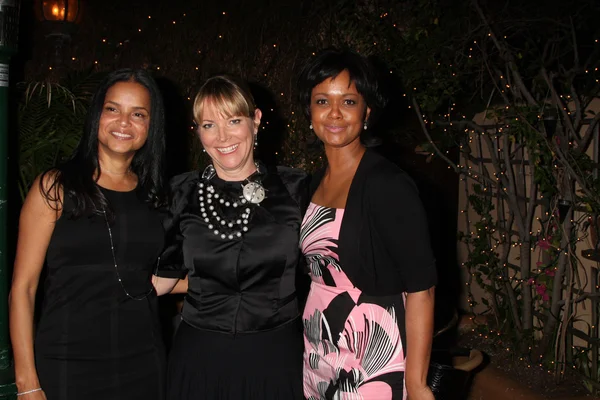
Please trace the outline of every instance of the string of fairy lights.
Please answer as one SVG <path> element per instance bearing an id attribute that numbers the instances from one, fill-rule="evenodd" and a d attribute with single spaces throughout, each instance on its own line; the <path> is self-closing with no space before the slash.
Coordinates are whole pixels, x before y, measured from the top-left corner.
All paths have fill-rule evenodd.
<path id="1" fill-rule="evenodd" d="M 147 15 L 146 21 L 146 25 L 140 23 L 138 27 L 132 27 L 132 34 L 136 33 L 140 34 L 151 30 L 151 26 L 147 25 L 154 22 L 158 19 L 152 15 Z M 100 45 L 115 45 L 117 48 L 122 46 L 129 40 L 112 40 L 107 37 L 103 37 L 99 39 Z M 441 120 L 449 120 L 455 111 L 456 103 L 452 103 L 448 113 L 439 115 Z M 171 19 L 170 24 L 174 26 L 184 23 L 188 13 L 182 13 L 179 19 Z M 473 167 L 467 166 L 465 172 L 467 176 L 473 179 L 478 179 L 480 175 L 471 171 Z M 289 129 L 293 129 L 296 122 L 296 117 L 294 111 L 291 111 L 290 123 L 285 126 Z M 435 121 L 427 119 L 427 115 L 423 115 L 424 121 L 429 129 L 436 128 Z M 473 40 L 473 45 L 469 47 L 469 51 L 468 58 L 472 58 L 472 53 L 479 44 L 477 40 Z M 453 64 L 449 64 L 447 68 L 452 77 L 456 77 L 457 75 Z M 225 33 L 216 33 L 215 39 L 223 39 Z M 470 131 L 468 142 L 472 144 L 474 131 Z M 191 73 L 195 73 L 201 68 L 197 65 L 192 67 Z M 598 72 L 598 67 L 586 70 L 585 73 Z M 385 12 L 380 15 L 381 20 L 389 17 L 389 13 Z M 561 99 L 570 100 L 572 95 L 560 95 Z M 225 17 L 229 14 L 224 10 L 219 13 L 220 17 Z M 265 121 L 262 130 L 267 129 L 270 121 Z M 494 179 L 498 181 L 502 178 L 493 172 Z M 201 49 L 196 49 L 195 51 L 199 56 L 203 53 Z M 96 65 L 100 65 L 101 61 L 97 59 L 92 62 Z M 513 247 L 522 246 L 522 243 L 512 243 Z M 72 62 L 78 62 L 78 57 L 71 57 Z M 571 111 L 565 106 L 563 109 L 570 115 Z M 161 66 L 157 65 L 153 67 L 157 70 L 161 70 Z M 285 93 L 280 90 L 279 95 L 284 98 Z M 492 251 L 496 250 L 498 245 L 494 245 L 490 250 Z M 509 89 L 511 84 L 506 83 L 504 88 Z M 277 49 L 278 43 L 273 43 L 272 47 Z M 413 87 L 413 96 L 417 91 L 417 87 Z M 396 23 L 391 22 L 394 28 L 398 27 Z M 500 75 L 499 80 L 505 80 L 504 76 Z M 483 191 L 489 191 L 488 187 L 484 186 Z M 464 166 L 458 164 L 458 168 L 462 170 Z M 377 41 L 372 43 L 374 47 L 378 45 Z M 191 96 L 186 96 L 188 101 L 192 100 Z M 448 128 L 443 128 L 443 132 L 448 132 Z M 598 44 L 598 39 L 594 39 L 594 43 Z M 466 115 L 459 115 L 464 119 L 466 119 Z M 461 180 L 465 181 L 467 179 L 462 176 Z M 454 123 L 450 121 L 450 129 Z M 499 148 L 496 150 L 501 153 L 502 149 Z M 498 131 L 502 133 L 502 126 Z M 461 210 L 460 213 L 466 212 L 466 210 Z M 510 281 L 519 281 L 514 278 Z M 488 37 L 493 36 L 489 32 Z M 542 119 L 541 114 L 537 118 Z M 463 150 L 463 144 L 459 147 Z M 540 234 L 540 228 L 536 233 Z M 403 98 L 408 95 L 402 94 Z M 577 241 L 582 240 L 582 238 L 578 238 Z M 438 66 L 443 66 L 439 62 Z M 595 82 L 600 82 L 597 78 Z M 406 107 L 411 108 L 411 104 Z M 504 171 L 499 174 L 504 175 Z M 506 187 L 501 188 L 506 191 Z M 538 217 L 537 221 L 542 221 Z M 389 46 L 386 50 L 390 51 Z M 262 74 L 266 77 L 267 73 Z M 506 109 L 510 108 L 507 104 Z M 389 73 L 393 73 L 392 69 Z M 516 121 L 519 118 L 515 117 Z M 506 128 L 510 127 L 507 124 Z"/>
<path id="2" fill-rule="evenodd" d="M 106 54 L 114 55 L 114 51 L 121 49 L 128 43 L 134 39 L 138 40 L 148 32 L 153 32 L 157 27 L 172 26 L 182 28 L 190 20 L 187 13 L 183 13 L 177 18 L 164 20 L 166 17 L 158 17 L 154 15 L 148 15 L 137 24 L 133 24 L 130 34 L 117 39 L 103 36 L 98 39 L 99 46 L 103 46 Z M 97 68 L 102 68 L 103 64 L 102 57 L 98 57 L 92 60 L 85 60 L 77 56 L 71 56 L 71 62 L 74 67 L 83 67 L 87 63 L 91 62 Z M 288 136 L 296 133 L 297 127 L 297 116 L 295 111 L 290 111 L 285 125 L 288 130 Z M 263 117 L 260 130 L 268 130 L 270 125 L 269 114 L 263 112 Z M 201 69 L 200 63 L 190 66 L 190 72 L 191 76 L 198 75 Z M 154 65 L 149 67 L 168 75 L 168 66 Z M 225 39 L 226 33 L 222 32 L 214 34 L 215 39 L 213 43 L 217 43 Z M 323 155 L 317 155 L 314 160 L 306 160 L 311 165 L 315 165 L 315 160 L 321 163 L 323 159 Z M 206 52 L 201 49 L 194 49 L 192 53 L 199 57 L 203 57 Z M 275 92 L 281 99 L 286 98 L 286 94 L 282 89 Z M 218 13 L 218 17 L 225 18 L 230 14 L 224 10 Z M 273 42 L 269 46 L 276 51 L 279 47 L 279 43 Z M 193 96 L 189 94 L 185 97 L 188 102 L 193 101 Z M 261 74 L 263 78 L 267 78 L 270 72 L 266 71 Z M 292 148 L 289 153 L 295 157 L 297 150 Z M 190 131 L 196 128 L 191 124 L 189 125 Z M 279 152 L 275 152 L 275 157 L 280 157 Z M 52 70 L 54 66 L 50 65 L 47 69 Z M 130 36 L 129 40 L 122 38 Z M 310 53 L 314 56 L 316 52 Z M 269 109 L 273 113 L 274 109 Z M 306 129 L 305 126 L 300 129 Z"/>
<path id="3" fill-rule="evenodd" d="M 490 279 L 495 279 L 498 284 L 521 285 L 529 285 L 536 288 L 536 300 L 541 307 L 550 300 L 544 283 L 538 284 L 535 277 L 539 274 L 547 274 L 554 277 L 558 269 L 556 259 L 560 253 L 571 259 L 577 255 L 571 254 L 572 244 L 569 240 L 566 247 L 550 245 L 548 249 L 543 249 L 537 245 L 541 240 L 546 241 L 547 232 L 543 232 L 550 224 L 555 215 L 545 212 L 543 216 L 539 216 L 534 219 L 538 225 L 537 230 L 528 232 L 530 239 L 525 243 L 517 236 L 517 240 L 512 240 L 513 234 L 500 233 L 492 226 L 486 224 L 482 227 L 476 227 L 469 203 L 469 185 L 466 181 L 473 181 L 482 186 L 483 193 L 488 193 L 499 201 L 506 196 L 508 188 L 500 183 L 506 180 L 505 171 L 495 172 L 486 171 L 492 180 L 496 181 L 496 185 L 492 185 L 480 176 L 483 171 L 475 172 L 474 166 L 469 165 L 469 157 L 462 157 L 465 165 L 457 164 L 456 169 L 461 176 L 460 180 L 466 194 L 463 200 L 466 204 L 459 214 L 465 216 L 465 227 L 471 231 L 466 234 L 473 238 L 479 239 L 484 233 L 489 236 L 491 240 L 489 249 L 481 251 L 485 257 L 500 251 L 500 247 L 508 245 L 510 249 L 521 250 L 523 246 L 529 246 L 529 251 L 533 253 L 538 247 L 540 250 L 536 267 L 531 269 L 533 278 L 521 279 L 519 270 L 513 270 L 512 276 L 506 276 L 503 272 L 497 273 L 497 269 L 491 271 Z M 467 302 L 473 312 L 475 300 L 471 287 L 477 275 L 474 271 L 469 271 L 465 284 L 467 288 Z M 442 131 L 447 134 L 453 127 L 456 111 L 454 102 L 446 114 L 437 115 L 437 121 L 450 121 L 448 128 L 444 127 Z M 475 136 L 488 133 L 465 129 L 464 133 L 468 136 L 468 144 L 460 145 L 461 155 L 466 150 L 465 145 L 474 152 L 477 147 L 473 142 Z M 505 333 L 491 329 L 486 326 L 487 333 L 481 331 L 478 335 L 487 339 L 492 336 L 497 337 L 499 345 L 503 345 Z M 566 115 L 571 117 L 573 112 L 566 104 L 574 100 L 570 94 L 560 94 L 562 108 Z M 565 373 L 565 365 L 551 360 L 547 373 L 551 374 L 559 371 L 561 375 Z M 528 369 L 535 365 L 544 368 L 543 355 L 537 361 L 530 358 L 519 357 L 521 361 L 526 361 Z M 427 129 L 439 129 L 439 124 L 422 113 L 421 117 Z M 546 267 L 540 260 L 542 252 L 552 252 L 555 261 Z M 507 82 L 505 76 L 500 75 L 499 79 L 502 84 L 499 92 L 504 94 L 511 89 L 511 84 Z M 585 354 L 589 349 L 572 344 L 571 349 L 573 353 Z M 499 128 L 495 140 L 502 134 L 503 128 L 510 130 L 510 124 Z M 501 262 L 503 271 L 512 271 L 510 264 Z M 586 69 L 585 74 L 598 73 L 598 67 Z M 498 146 L 496 150 L 498 157 L 502 156 L 504 151 L 509 151 Z M 575 244 L 584 240 L 586 235 L 575 237 Z M 499 190 L 504 195 L 498 199 L 492 192 Z M 470 243 L 467 239 L 463 244 L 470 254 Z M 453 77 L 457 77 L 450 64 L 448 72 Z M 511 352 L 511 345 L 505 345 L 506 352 Z M 472 58 L 473 46 L 469 50 L 468 58 Z M 467 262 L 461 262 L 462 269 L 467 268 Z M 413 87 L 413 96 L 418 94 L 417 88 Z M 572 148 L 575 144 L 569 140 L 568 145 Z M 543 118 L 541 114 L 537 116 L 540 123 Z M 519 121 L 519 116 L 514 116 L 514 122 Z M 596 74 L 595 83 L 600 82 Z M 460 115 L 461 119 L 466 120 L 465 115 Z M 484 266 L 489 266 L 489 262 L 484 262 Z M 477 46 L 477 41 L 473 41 L 473 45 Z M 429 156 L 436 156 L 432 151 Z M 509 111 L 510 105 L 504 108 Z M 543 199 L 543 195 L 539 195 L 539 199 Z M 595 290 L 600 289 L 596 284 Z M 578 367 L 571 365 L 574 370 Z M 556 163 L 554 167 L 559 168 Z M 477 332 L 474 327 L 472 331 Z"/>
<path id="4" fill-rule="evenodd" d="M 494 224 L 485 224 L 476 228 L 475 221 L 471 220 L 472 214 L 472 209 L 468 200 L 466 200 L 466 205 L 458 212 L 465 217 L 466 226 L 471 230 L 466 234 L 477 239 L 486 233 L 492 242 L 488 250 L 482 250 L 483 255 L 496 255 L 497 260 L 499 248 L 508 244 L 512 249 L 519 249 L 528 244 L 530 251 L 540 250 L 536 267 L 531 269 L 532 274 L 546 274 L 553 277 L 557 270 L 556 259 L 561 253 L 565 256 L 571 258 L 576 256 L 571 253 L 573 243 L 568 242 L 565 248 L 550 242 L 548 228 L 553 219 L 559 218 L 558 212 L 544 212 L 542 216 L 534 217 L 539 226 L 538 230 L 529 232 L 529 241 L 524 243 L 522 238 L 515 241 L 509 239 L 514 235 L 519 233 L 500 233 Z M 494 279 L 499 283 L 536 286 L 536 278 L 522 279 L 518 270 L 510 278 L 499 272 L 494 276 L 492 271 L 488 279 Z M 482 172 L 476 173 L 468 158 L 463 158 L 464 165 L 458 165 L 459 168 L 464 168 L 469 179 L 477 180 Z M 465 283 L 468 289 L 468 303 L 472 310 L 475 305 L 475 299 L 470 287 L 477 274 L 470 270 L 468 279 Z M 505 341 L 501 338 L 504 333 L 487 328 L 487 332 L 478 332 L 479 336 L 487 339 L 495 334 L 498 338 L 498 344 L 502 346 Z M 497 199 L 496 207 L 502 200 L 493 195 L 494 188 L 487 188 L 488 182 L 481 182 L 483 194 L 489 192 L 490 199 Z M 554 260 L 547 269 L 540 259 L 542 252 L 549 252 Z M 477 132 L 469 130 L 469 144 L 474 150 L 479 148 L 472 143 L 479 135 L 483 135 L 487 132 Z M 543 290 L 538 291 L 539 296 L 536 301 L 541 305 L 548 302 L 549 298 L 544 298 L 546 289 L 544 284 Z M 520 360 L 527 362 L 527 367 L 531 368 L 534 364 L 543 367 L 542 355 L 537 363 L 532 363 L 533 360 L 520 357 Z M 469 199 L 469 186 L 466 176 L 461 178 L 462 185 L 466 193 L 465 199 Z M 583 354 L 589 350 L 579 346 L 571 345 L 573 352 Z M 502 171 L 490 173 L 498 183 L 506 172 Z M 547 369 L 547 373 L 555 373 L 559 363 L 550 362 L 551 369 Z M 509 270 L 515 268 L 509 263 L 502 263 L 503 270 Z M 575 244 L 584 240 L 588 235 L 584 234 L 575 238 Z M 467 269 L 467 262 L 462 262 L 461 266 Z M 511 351 L 510 345 L 505 345 L 507 351 Z M 581 222 L 570 218 L 571 223 Z M 465 243 L 470 253 L 469 242 Z M 477 329 L 473 327 L 472 332 L 477 333 Z M 558 372 L 564 375 L 564 368 Z M 498 153 L 506 150 L 499 148 Z M 489 266 L 488 261 L 483 264 Z M 501 136 L 496 134 L 495 139 Z M 543 199 L 543 194 L 538 198 Z M 598 284 L 594 289 L 599 289 Z M 500 213 L 500 206 L 497 211 Z"/>
<path id="5" fill-rule="evenodd" d="M 491 255 L 499 251 L 500 247 L 508 244 L 511 249 L 520 249 L 524 246 L 528 246 L 533 253 L 539 247 L 537 243 L 544 234 L 544 228 L 555 215 L 547 212 L 542 216 L 534 217 L 538 226 L 536 231 L 529 231 L 530 240 L 526 242 L 522 240 L 512 240 L 513 234 L 501 232 L 491 224 L 475 229 L 472 210 L 467 200 L 465 207 L 458 214 L 463 215 L 471 236 L 477 238 L 484 234 L 494 237 L 489 249 L 483 251 L 483 255 Z M 481 184 L 483 192 L 490 193 L 499 187 L 504 193 L 508 190 L 506 186 L 499 184 L 507 178 L 504 171 L 489 173 L 489 177 L 483 175 L 466 160 L 457 165 L 461 181 L 468 195 L 468 182 L 473 181 Z M 436 120 L 423 114 L 422 117 L 427 129 L 442 129 L 442 132 L 447 133 L 454 128 L 456 118 L 467 119 L 465 115 L 457 112 L 456 103 L 451 103 L 446 113 L 438 114 Z M 132 27 L 131 35 L 142 35 L 153 30 L 151 24 L 165 24 L 162 17 L 147 15 L 143 23 L 139 23 L 137 27 Z M 496 275 L 495 280 L 499 282 L 518 285 L 532 284 L 531 280 L 521 278 L 517 271 L 512 276 Z M 99 38 L 99 46 L 112 46 L 116 49 L 123 48 L 129 40 L 115 40 L 108 37 Z M 466 129 L 463 132 L 469 136 L 467 142 L 459 146 L 460 150 L 465 150 L 465 146 L 473 146 L 473 141 L 479 136 L 487 133 Z M 445 66 L 438 62 L 436 66 L 446 72 L 449 77 L 459 79 L 459 73 L 455 65 L 451 63 Z M 292 110 L 286 126 L 292 135 L 298 131 L 297 125 L 298 121 L 296 113 Z M 499 93 L 504 94 L 512 87 L 504 75 L 499 75 L 498 79 Z M 573 99 L 570 94 L 560 94 L 560 99 L 564 101 L 562 110 L 568 115 L 573 114 L 566 104 Z M 502 332 L 491 329 L 486 333 L 478 333 L 485 338 L 496 337 L 502 345 Z M 187 13 L 183 13 L 176 19 L 170 19 L 170 25 L 179 27 L 187 21 Z M 474 40 L 468 48 L 467 58 L 472 59 L 474 54 L 481 44 Z M 552 247 L 552 251 L 570 257 L 570 248 Z M 226 33 L 222 32 L 214 34 L 214 44 L 224 40 Z M 470 308 L 474 307 L 475 298 L 469 288 L 467 298 Z M 495 140 L 506 129 L 510 129 L 510 124 L 498 128 L 498 135 L 491 135 Z M 472 285 L 475 273 L 471 271 L 465 284 L 468 288 Z M 190 74 L 197 74 L 201 68 L 199 64 L 190 66 Z M 585 74 L 598 74 L 598 66 L 584 70 Z M 204 57 L 203 49 L 194 49 L 192 53 L 199 57 Z M 75 65 L 84 61 L 74 55 L 70 60 Z M 418 96 L 420 92 L 417 87 L 412 87 L 411 96 Z M 98 67 L 102 67 L 102 59 L 93 59 L 93 64 Z M 531 272 L 542 273 L 548 269 L 534 267 Z M 225 19 L 228 15 L 228 11 L 221 11 L 218 16 Z M 165 66 L 154 65 L 155 70 L 164 72 Z M 448 121 L 448 126 L 438 127 L 438 121 Z M 266 118 L 261 129 L 267 129 L 270 121 Z M 373 48 L 381 49 L 381 44 L 374 40 Z M 389 18 L 388 12 L 380 14 L 381 19 Z M 285 91 L 278 91 L 279 98 L 285 98 Z M 499 146 L 496 150 L 499 156 L 505 151 Z M 278 49 L 279 44 L 275 42 L 271 45 L 274 50 Z M 577 243 L 585 239 L 585 236 L 575 238 Z M 395 22 L 389 21 L 395 29 L 399 28 Z M 502 263 L 502 267 L 509 268 L 510 264 Z M 262 77 L 267 78 L 269 72 L 264 72 Z M 186 96 L 188 102 L 193 100 L 191 96 Z M 506 105 L 504 110 L 509 111 L 511 106 Z M 511 347 L 505 346 L 506 351 L 511 351 Z M 594 82 L 599 83 L 600 78 L 596 77 Z M 393 67 L 388 73 L 394 74 Z M 540 113 L 538 121 L 544 117 Z M 599 40 L 595 38 L 594 43 L 598 44 Z M 529 368 L 535 364 L 527 363 Z M 412 109 L 412 105 L 408 104 L 408 109 Z M 291 154 L 295 155 L 295 150 L 291 150 Z M 516 115 L 515 122 L 520 119 Z M 386 51 L 392 51 L 387 46 Z M 403 92 L 402 97 L 408 97 Z M 465 261 L 461 266 L 465 268 Z M 569 141 L 570 146 L 575 145 Z M 52 71 L 52 66 L 47 67 Z M 554 265 L 553 270 L 558 270 Z M 540 361 L 539 366 L 544 366 Z M 489 32 L 488 37 L 493 35 Z M 495 183 L 495 187 L 490 184 Z"/>

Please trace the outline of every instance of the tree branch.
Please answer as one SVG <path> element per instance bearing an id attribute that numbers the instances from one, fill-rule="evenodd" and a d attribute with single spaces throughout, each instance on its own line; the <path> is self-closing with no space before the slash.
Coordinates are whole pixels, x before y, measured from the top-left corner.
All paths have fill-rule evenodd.
<path id="1" fill-rule="evenodd" d="M 506 170 L 504 175 L 507 177 L 509 185 L 506 191 L 509 203 L 514 213 L 515 213 L 516 221 L 521 238 L 526 234 L 525 222 L 521 213 L 518 200 L 516 195 L 517 191 L 513 167 L 510 161 L 510 144 L 508 135 L 503 135 L 503 147 L 502 151 L 504 159 L 505 168 Z"/>
<path id="2" fill-rule="evenodd" d="M 505 61 L 513 76 L 514 84 L 518 87 L 521 94 L 530 105 L 538 105 L 534 98 L 525 85 L 517 66 L 513 55 L 504 43 L 500 41 L 492 29 L 491 25 L 487 19 L 477 0 L 472 0 L 471 3 L 476 10 L 479 16 L 488 30 L 490 36 L 496 47 L 499 51 L 501 58 Z"/>
<path id="3" fill-rule="evenodd" d="M 508 240 L 504 239 L 503 248 L 502 260 L 501 258 L 503 273 L 508 279 L 504 280 L 504 290 L 508 296 L 511 314 L 513 317 L 518 338 L 521 339 L 522 323 L 520 318 L 519 307 L 514 288 L 510 283 L 507 264 L 511 249 L 511 245 L 510 234 L 508 233 Z M 509 212 L 509 218 L 507 226 L 507 231 L 510 232 L 514 221 L 514 213 Z M 501 186 L 497 189 L 501 190 Z"/>
<path id="4" fill-rule="evenodd" d="M 594 117 L 588 126 L 584 135 L 578 147 L 577 151 L 583 154 L 587 150 L 594 135 L 594 130 L 600 121 L 600 111 Z"/>
<path id="5" fill-rule="evenodd" d="M 555 88 L 552 81 L 545 68 L 541 68 L 541 73 L 551 93 L 551 96 L 559 112 L 562 114 L 564 122 L 566 123 L 567 127 L 572 133 L 572 135 L 577 142 L 580 147 L 579 138 L 575 129 L 562 101 Z"/>
<path id="6" fill-rule="evenodd" d="M 579 138 L 579 133 L 585 110 L 582 109 L 581 101 L 579 95 L 574 86 L 572 81 L 570 87 L 571 96 L 575 104 L 575 109 L 574 128 L 577 135 Z"/>

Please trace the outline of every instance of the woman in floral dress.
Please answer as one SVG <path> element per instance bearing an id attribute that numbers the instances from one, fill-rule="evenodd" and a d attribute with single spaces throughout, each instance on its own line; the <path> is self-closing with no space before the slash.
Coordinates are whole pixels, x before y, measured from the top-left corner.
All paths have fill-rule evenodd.
<path id="1" fill-rule="evenodd" d="M 425 215 L 414 183 L 402 170 L 369 148 L 366 136 L 377 110 L 382 103 L 374 75 L 367 61 L 356 53 L 331 49 L 317 55 L 302 71 L 300 79 L 300 97 L 306 114 L 316 135 L 324 144 L 327 160 L 327 168 L 314 178 L 312 199 L 301 228 L 301 248 L 308 262 L 312 283 L 303 317 L 305 336 L 304 371 L 304 394 L 310 400 L 333 399 L 360 399 L 379 400 L 396 399 L 433 400 L 433 395 L 426 382 L 432 340 L 434 293 L 436 278 L 435 262 L 430 246 Z"/>

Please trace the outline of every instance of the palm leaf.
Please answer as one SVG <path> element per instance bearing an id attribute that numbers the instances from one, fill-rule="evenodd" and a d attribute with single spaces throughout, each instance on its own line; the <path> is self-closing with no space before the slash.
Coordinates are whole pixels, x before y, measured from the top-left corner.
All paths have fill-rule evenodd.
<path id="1" fill-rule="evenodd" d="M 88 89 L 79 87 L 76 92 L 67 86 L 61 84 L 45 82 L 31 82 L 18 85 L 21 95 L 18 110 L 19 148 L 19 189 L 23 197 L 37 175 L 63 161 L 72 154 L 79 140 L 89 100 Z"/>

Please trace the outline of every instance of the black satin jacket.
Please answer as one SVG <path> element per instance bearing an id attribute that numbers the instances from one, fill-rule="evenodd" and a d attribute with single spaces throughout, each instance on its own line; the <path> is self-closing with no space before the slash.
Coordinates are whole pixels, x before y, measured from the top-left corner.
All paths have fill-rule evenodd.
<path id="1" fill-rule="evenodd" d="M 167 234 L 167 246 L 161 258 L 158 276 L 183 278 L 187 273 L 189 281 L 182 314 L 183 320 L 196 328 L 236 334 L 257 332 L 277 327 L 296 318 L 299 314 L 295 283 L 299 266 L 303 260 L 298 246 L 300 226 L 308 192 L 307 175 L 299 170 L 282 167 L 268 169 L 263 166 L 262 184 L 266 190 L 266 197 L 254 211 L 248 225 L 249 229 L 241 238 L 222 239 L 214 234 L 200 215 L 198 187 L 201 172 L 195 171 L 176 176 L 171 182 L 172 199 L 170 209 L 164 223 Z M 210 182 L 217 190 L 225 192 L 232 197 L 241 196 L 241 182 L 226 182 L 215 176 Z"/>

